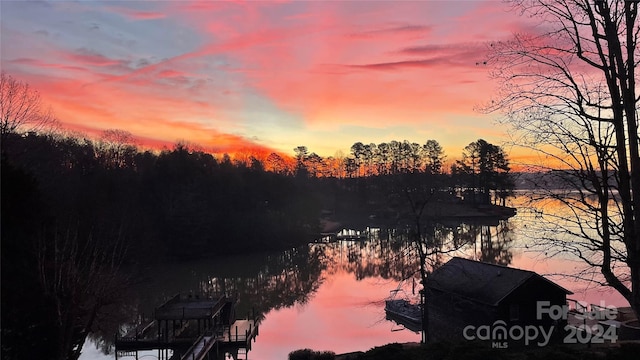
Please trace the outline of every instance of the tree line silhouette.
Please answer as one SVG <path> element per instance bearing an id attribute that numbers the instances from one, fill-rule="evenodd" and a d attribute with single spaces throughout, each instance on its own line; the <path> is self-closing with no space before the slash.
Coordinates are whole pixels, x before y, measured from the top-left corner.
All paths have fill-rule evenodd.
<path id="1" fill-rule="evenodd" d="M 305 171 L 311 176 L 322 176 L 327 177 L 350 178 L 377 175 L 390 175 L 402 173 L 417 172 L 441 173 L 445 156 L 441 146 L 434 140 L 429 140 L 423 145 L 405 140 L 401 141 L 393 140 L 389 142 L 364 144 L 360 142 L 354 143 L 350 148 L 350 154 L 346 157 L 339 156 L 323 158 L 315 153 L 310 153 L 306 146 L 299 146 L 294 148 L 295 156 L 295 172 Z M 278 159 L 271 156 L 267 160 L 270 166 L 272 160 Z"/>
<path id="2" fill-rule="evenodd" d="M 60 229 L 77 228 L 82 233 L 105 233 L 112 238 L 125 238 L 130 252 L 155 257 L 168 255 L 175 257 L 284 248 L 306 241 L 310 236 L 318 233 L 318 217 L 322 208 L 336 208 L 336 199 L 351 202 L 368 201 L 363 197 L 387 199 L 397 194 L 399 187 L 410 185 L 403 178 L 412 174 L 418 176 L 411 186 L 426 185 L 431 189 L 503 194 L 513 188 L 507 158 L 502 149 L 481 139 L 464 148 L 462 159 L 453 164 L 450 175 L 443 172 L 444 152 L 436 140 L 429 140 L 422 146 L 407 141 L 365 145 L 358 141 L 351 148 L 352 156 L 343 161 L 347 178 L 336 178 L 318 170 L 317 160 L 328 161 L 308 152 L 304 146 L 296 147 L 295 172 L 267 171 L 270 166 L 253 157 L 247 162 L 233 160 L 226 154 L 220 158 L 182 143 L 159 152 L 141 151 L 134 144 L 131 134 L 120 130 L 108 130 L 98 140 L 55 134 L 22 133 L 15 132 L 4 134 L 2 159 L 4 168 L 13 168 L 32 183 L 41 204 L 32 206 L 30 213 L 46 211 L 50 214 L 32 220 Z M 3 182 L 3 194 L 12 191 L 12 178 Z"/>

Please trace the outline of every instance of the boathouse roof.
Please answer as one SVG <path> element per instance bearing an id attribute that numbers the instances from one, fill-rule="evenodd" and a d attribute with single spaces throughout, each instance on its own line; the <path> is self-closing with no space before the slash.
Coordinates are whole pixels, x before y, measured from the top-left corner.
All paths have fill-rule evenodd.
<path id="1" fill-rule="evenodd" d="M 427 282 L 427 287 L 449 293 L 453 293 L 477 302 L 493 306 L 497 306 L 505 298 L 523 284 L 531 280 L 537 280 L 549 284 L 554 288 L 567 294 L 573 294 L 572 292 L 534 272 L 510 267 L 455 257 L 431 274 Z"/>

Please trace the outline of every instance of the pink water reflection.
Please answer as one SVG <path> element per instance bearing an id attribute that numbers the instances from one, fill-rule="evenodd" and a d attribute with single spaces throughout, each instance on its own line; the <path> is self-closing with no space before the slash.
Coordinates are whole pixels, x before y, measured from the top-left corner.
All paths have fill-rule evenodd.
<path id="1" fill-rule="evenodd" d="M 328 278 L 320 287 L 309 303 L 269 312 L 260 326 L 259 335 L 249 354 L 249 359 L 287 359 L 289 352 L 299 349 L 308 348 L 320 351 L 329 350 L 338 353 L 343 353 L 361 350 L 364 351 L 376 346 L 394 342 L 420 342 L 420 335 L 409 330 L 393 331 L 402 328 L 394 323 L 385 319 L 384 301 L 389 295 L 390 290 L 396 288 L 397 283 L 379 278 L 368 278 L 358 282 L 354 275 L 340 270 Z"/>
<path id="2" fill-rule="evenodd" d="M 629 303 L 616 290 L 596 283 L 604 281 L 599 269 L 589 268 L 584 261 L 571 256 L 567 253 L 556 254 L 553 258 L 547 255 L 547 249 L 536 247 L 538 239 L 550 235 L 545 233 L 545 227 L 556 222 L 562 222 L 562 218 L 572 218 L 564 213 L 571 212 L 560 201 L 546 201 L 543 208 L 536 208 L 542 212 L 532 212 L 527 207 L 528 197 L 523 195 L 511 198 L 509 205 L 518 208 L 518 214 L 509 220 L 514 228 L 515 240 L 514 248 L 512 249 L 513 257 L 510 267 L 518 268 L 533 271 L 553 281 L 574 293 L 568 296 L 568 298 L 592 304 L 599 304 L 612 305 L 618 307 L 628 307 Z M 558 238 L 573 241 L 577 243 L 586 242 L 580 237 L 567 238 L 565 234 L 558 234 Z M 583 279 L 577 280 L 571 276 L 579 273 Z M 581 221 L 585 223 L 594 222 L 587 217 Z M 586 281 L 590 273 L 593 278 L 592 282 Z M 563 225 L 570 229 L 572 224 L 568 223 Z M 549 253 L 554 253 L 554 249 L 550 249 Z M 584 256 L 590 256 L 585 251 Z M 592 259 L 597 263 L 598 259 Z M 552 217 L 548 217 L 551 213 Z"/>

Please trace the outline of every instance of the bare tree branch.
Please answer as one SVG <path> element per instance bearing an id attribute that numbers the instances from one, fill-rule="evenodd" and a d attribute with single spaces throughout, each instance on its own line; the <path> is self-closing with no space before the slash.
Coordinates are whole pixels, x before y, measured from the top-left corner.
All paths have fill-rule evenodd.
<path id="1" fill-rule="evenodd" d="M 588 269 L 597 269 L 602 277 L 596 281 L 612 287 L 625 297 L 638 314 L 640 309 L 640 209 L 638 198 L 640 191 L 640 165 L 637 109 L 639 98 L 636 94 L 635 80 L 638 51 L 637 42 L 640 29 L 637 18 L 638 1 L 586 0 L 514 0 L 511 5 L 522 14 L 535 15 L 544 25 L 544 31 L 536 34 L 516 34 L 512 40 L 490 44 L 488 62 L 492 67 L 491 75 L 502 82 L 497 97 L 483 108 L 486 112 L 501 111 L 513 131 L 513 144 L 534 151 L 556 163 L 546 167 L 559 170 L 547 172 L 543 180 L 554 187 L 539 183 L 529 205 L 537 210 L 533 214 L 545 211 L 545 217 L 534 219 L 539 224 L 546 219 L 539 244 L 553 255 L 569 254 L 581 260 Z M 593 271 L 582 269 L 586 279 L 592 278 Z"/>

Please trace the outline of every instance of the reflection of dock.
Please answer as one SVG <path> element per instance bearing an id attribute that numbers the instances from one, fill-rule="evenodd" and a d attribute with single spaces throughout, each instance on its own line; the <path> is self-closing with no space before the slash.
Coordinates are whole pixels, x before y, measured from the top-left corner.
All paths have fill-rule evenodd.
<path id="1" fill-rule="evenodd" d="M 356 240 L 365 240 L 369 237 L 368 232 L 367 230 L 363 231 L 351 229 L 343 229 L 335 235 L 336 239 L 339 240 L 355 241 Z"/>
<path id="2" fill-rule="evenodd" d="M 344 228 L 337 232 L 321 232 L 321 238 L 318 242 L 326 243 L 330 242 L 341 241 L 365 241 L 371 239 L 379 229 L 367 227 L 362 230 L 350 229 Z"/>
<path id="3" fill-rule="evenodd" d="M 116 358 L 126 356 L 134 356 L 138 358 L 138 351 L 158 349 L 158 359 L 208 359 L 212 354 L 219 355 L 221 351 L 235 353 L 246 353 L 251 347 L 251 342 L 258 334 L 258 322 L 254 319 L 245 319 L 239 320 L 235 318 L 235 299 L 226 296 L 222 296 L 214 298 L 182 297 L 178 294 L 167 301 L 155 310 L 154 319 L 148 322 L 140 324 L 122 336 L 116 335 L 115 345 L 116 349 Z M 171 349 L 171 357 L 168 356 Z"/>

